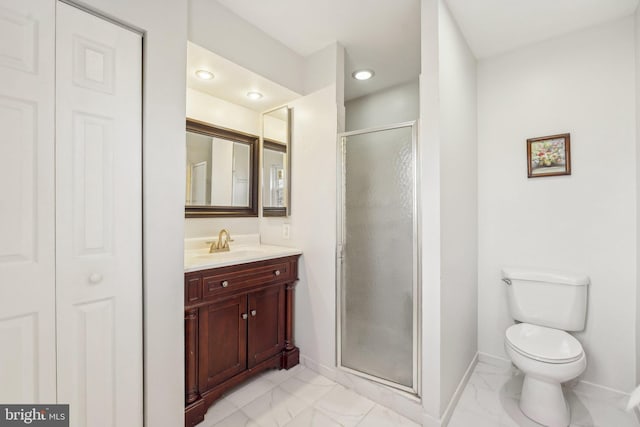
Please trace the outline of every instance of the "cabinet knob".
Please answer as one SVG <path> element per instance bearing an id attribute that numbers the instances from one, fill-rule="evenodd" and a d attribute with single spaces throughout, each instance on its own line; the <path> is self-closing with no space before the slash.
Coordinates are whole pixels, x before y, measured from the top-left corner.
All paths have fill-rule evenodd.
<path id="1" fill-rule="evenodd" d="M 97 273 L 92 273 L 89 277 L 89 282 L 93 284 L 97 284 L 101 282 L 103 278 L 103 277 L 101 274 Z"/>
<path id="2" fill-rule="evenodd" d="M 257 313 L 257 310 L 253 309 L 255 310 L 251 310 L 251 316 L 255 317 Z"/>
<path id="3" fill-rule="evenodd" d="M 281 270 L 275 270 L 274 273 L 277 277 L 278 276 L 281 274 L 280 271 Z"/>
<path id="4" fill-rule="evenodd" d="M 243 320 L 246 320 L 248 317 L 249 316 L 245 313 L 241 313 L 243 314 L 241 316 Z"/>
<path id="5" fill-rule="evenodd" d="M 226 281 L 224 281 L 221 283 L 222 287 L 226 288 L 226 286 L 227 288 L 229 284 L 228 281 L 224 280 Z"/>

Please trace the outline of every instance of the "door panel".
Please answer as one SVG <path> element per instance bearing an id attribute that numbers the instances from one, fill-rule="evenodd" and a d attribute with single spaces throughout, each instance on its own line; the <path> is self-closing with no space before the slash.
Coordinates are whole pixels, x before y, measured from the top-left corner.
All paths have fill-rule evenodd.
<path id="1" fill-rule="evenodd" d="M 115 411 L 116 359 L 113 355 L 117 348 L 114 342 L 114 336 L 112 332 L 115 328 L 114 310 L 115 298 L 109 298 L 103 300 L 79 304 L 75 307 L 76 313 L 77 346 L 75 350 L 80 356 L 74 359 L 80 364 L 75 367 L 76 382 L 77 387 L 72 405 L 78 407 L 70 410 L 75 412 L 79 420 L 88 420 L 86 424 L 82 423 L 77 424 L 88 426 L 98 425 L 105 426 L 115 426 L 116 415 Z M 61 386 L 70 381 L 70 378 L 60 378 Z M 98 413 L 101 418 L 97 418 Z"/>
<path id="2" fill-rule="evenodd" d="M 57 249 L 56 278 L 58 353 L 58 401 L 70 404 L 72 426 L 142 426 L 142 283 L 141 234 L 141 36 L 63 3 L 57 2 L 56 63 L 56 205 Z"/>
<path id="3" fill-rule="evenodd" d="M 248 350 L 248 367 L 250 368 L 278 353 L 283 350 L 284 346 L 285 333 L 284 329 L 285 321 L 285 312 L 284 308 L 285 300 L 284 289 L 281 285 L 253 293 L 249 295 L 249 315 Z"/>
<path id="4" fill-rule="evenodd" d="M 40 0 L 0 0 L 0 344 L 0 403 L 50 403 L 56 401 L 55 317 L 54 212 L 54 131 L 55 2 Z"/>
<path id="5" fill-rule="evenodd" d="M 199 341 L 200 345 L 199 352 L 199 393 L 203 392 L 246 369 L 247 343 L 247 313 L 247 296 L 238 296 L 221 302 L 209 305 L 200 309 L 199 318 Z"/>
<path id="6" fill-rule="evenodd" d="M 340 253 L 339 272 L 339 366 L 412 393 L 417 393 L 418 357 L 418 273 L 416 181 L 416 143 L 414 124 L 401 124 L 371 131 L 354 132 L 342 138 L 341 182 L 339 187 L 341 220 L 338 228 Z"/>
<path id="7" fill-rule="evenodd" d="M 76 256 L 84 256 L 97 255 L 107 256 L 112 255 L 112 232 L 114 217 L 113 205 L 114 185 L 113 173 L 114 151 L 113 134 L 114 120 L 93 115 L 74 111 L 72 119 L 73 133 L 72 161 L 74 178 L 72 199 L 74 219 L 73 223 L 74 251 Z"/>

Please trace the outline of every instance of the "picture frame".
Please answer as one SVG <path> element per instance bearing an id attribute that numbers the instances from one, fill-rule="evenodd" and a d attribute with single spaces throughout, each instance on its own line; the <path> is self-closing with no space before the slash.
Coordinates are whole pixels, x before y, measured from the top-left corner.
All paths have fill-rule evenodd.
<path id="1" fill-rule="evenodd" d="M 527 139 L 526 147 L 527 151 L 527 164 L 528 178 L 546 177 L 553 176 L 571 175 L 570 135 L 569 133 Z"/>

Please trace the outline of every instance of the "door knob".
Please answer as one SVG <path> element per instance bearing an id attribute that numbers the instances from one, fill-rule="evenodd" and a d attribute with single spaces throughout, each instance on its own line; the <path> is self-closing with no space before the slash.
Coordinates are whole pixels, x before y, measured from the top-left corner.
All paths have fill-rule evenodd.
<path id="1" fill-rule="evenodd" d="M 243 314 L 241 316 L 243 320 L 246 320 L 248 317 L 249 316 L 245 313 L 241 313 Z"/>
<path id="2" fill-rule="evenodd" d="M 275 270 L 274 273 L 277 277 L 278 276 L 281 274 L 280 271 L 281 270 Z"/>
<path id="3" fill-rule="evenodd" d="M 101 282 L 103 278 L 103 277 L 101 274 L 97 273 L 92 273 L 89 277 L 89 282 L 93 284 L 97 284 Z"/>
<path id="4" fill-rule="evenodd" d="M 221 283 L 222 287 L 226 288 L 226 286 L 227 288 L 229 284 L 228 281 L 224 280 L 226 281 L 224 281 Z"/>
<path id="5" fill-rule="evenodd" d="M 251 316 L 255 317 L 257 313 L 257 310 L 253 309 L 255 310 L 251 310 Z"/>

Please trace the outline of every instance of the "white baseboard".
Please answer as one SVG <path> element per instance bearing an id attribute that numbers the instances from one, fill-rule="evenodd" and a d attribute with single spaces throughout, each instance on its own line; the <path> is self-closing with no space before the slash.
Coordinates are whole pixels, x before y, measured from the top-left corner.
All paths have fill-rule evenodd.
<path id="1" fill-rule="evenodd" d="M 512 365 L 511 360 L 503 357 L 490 354 L 482 352 L 478 352 L 478 361 L 489 364 L 493 366 L 502 367 L 508 367 Z"/>
<path id="2" fill-rule="evenodd" d="M 582 380 L 578 380 L 564 385 L 578 393 L 590 394 L 591 395 L 603 399 L 613 396 L 620 398 L 628 399 L 630 395 L 629 393 L 616 389 L 588 381 Z M 480 352 L 478 355 L 479 357 L 479 362 L 481 362 L 500 367 L 507 367 L 512 365 L 511 361 L 503 357 Z"/>
<path id="3" fill-rule="evenodd" d="M 614 396 L 622 398 L 629 398 L 631 394 L 626 392 L 598 384 L 583 380 L 579 380 L 572 388 L 574 391 L 579 392 L 604 396 L 606 395 L 610 396 Z"/>
<path id="4" fill-rule="evenodd" d="M 420 425 L 423 427 L 443 427 L 441 420 L 433 418 L 425 412 L 424 411 L 422 421 Z"/>
<path id="5" fill-rule="evenodd" d="M 630 397 L 630 393 L 625 392 L 605 386 L 587 381 L 580 380 L 572 387 L 572 391 L 576 393 L 585 395 L 606 401 L 623 401 L 625 406 Z M 639 427 L 640 425 L 640 412 L 637 407 L 632 410 Z"/>
<path id="6" fill-rule="evenodd" d="M 468 366 L 453 395 L 448 404 L 447 407 L 442 415 L 440 422 L 442 427 L 446 427 L 447 426 L 461 396 L 477 364 L 479 360 L 479 355 L 480 354 L 476 353 L 471 361 Z"/>

